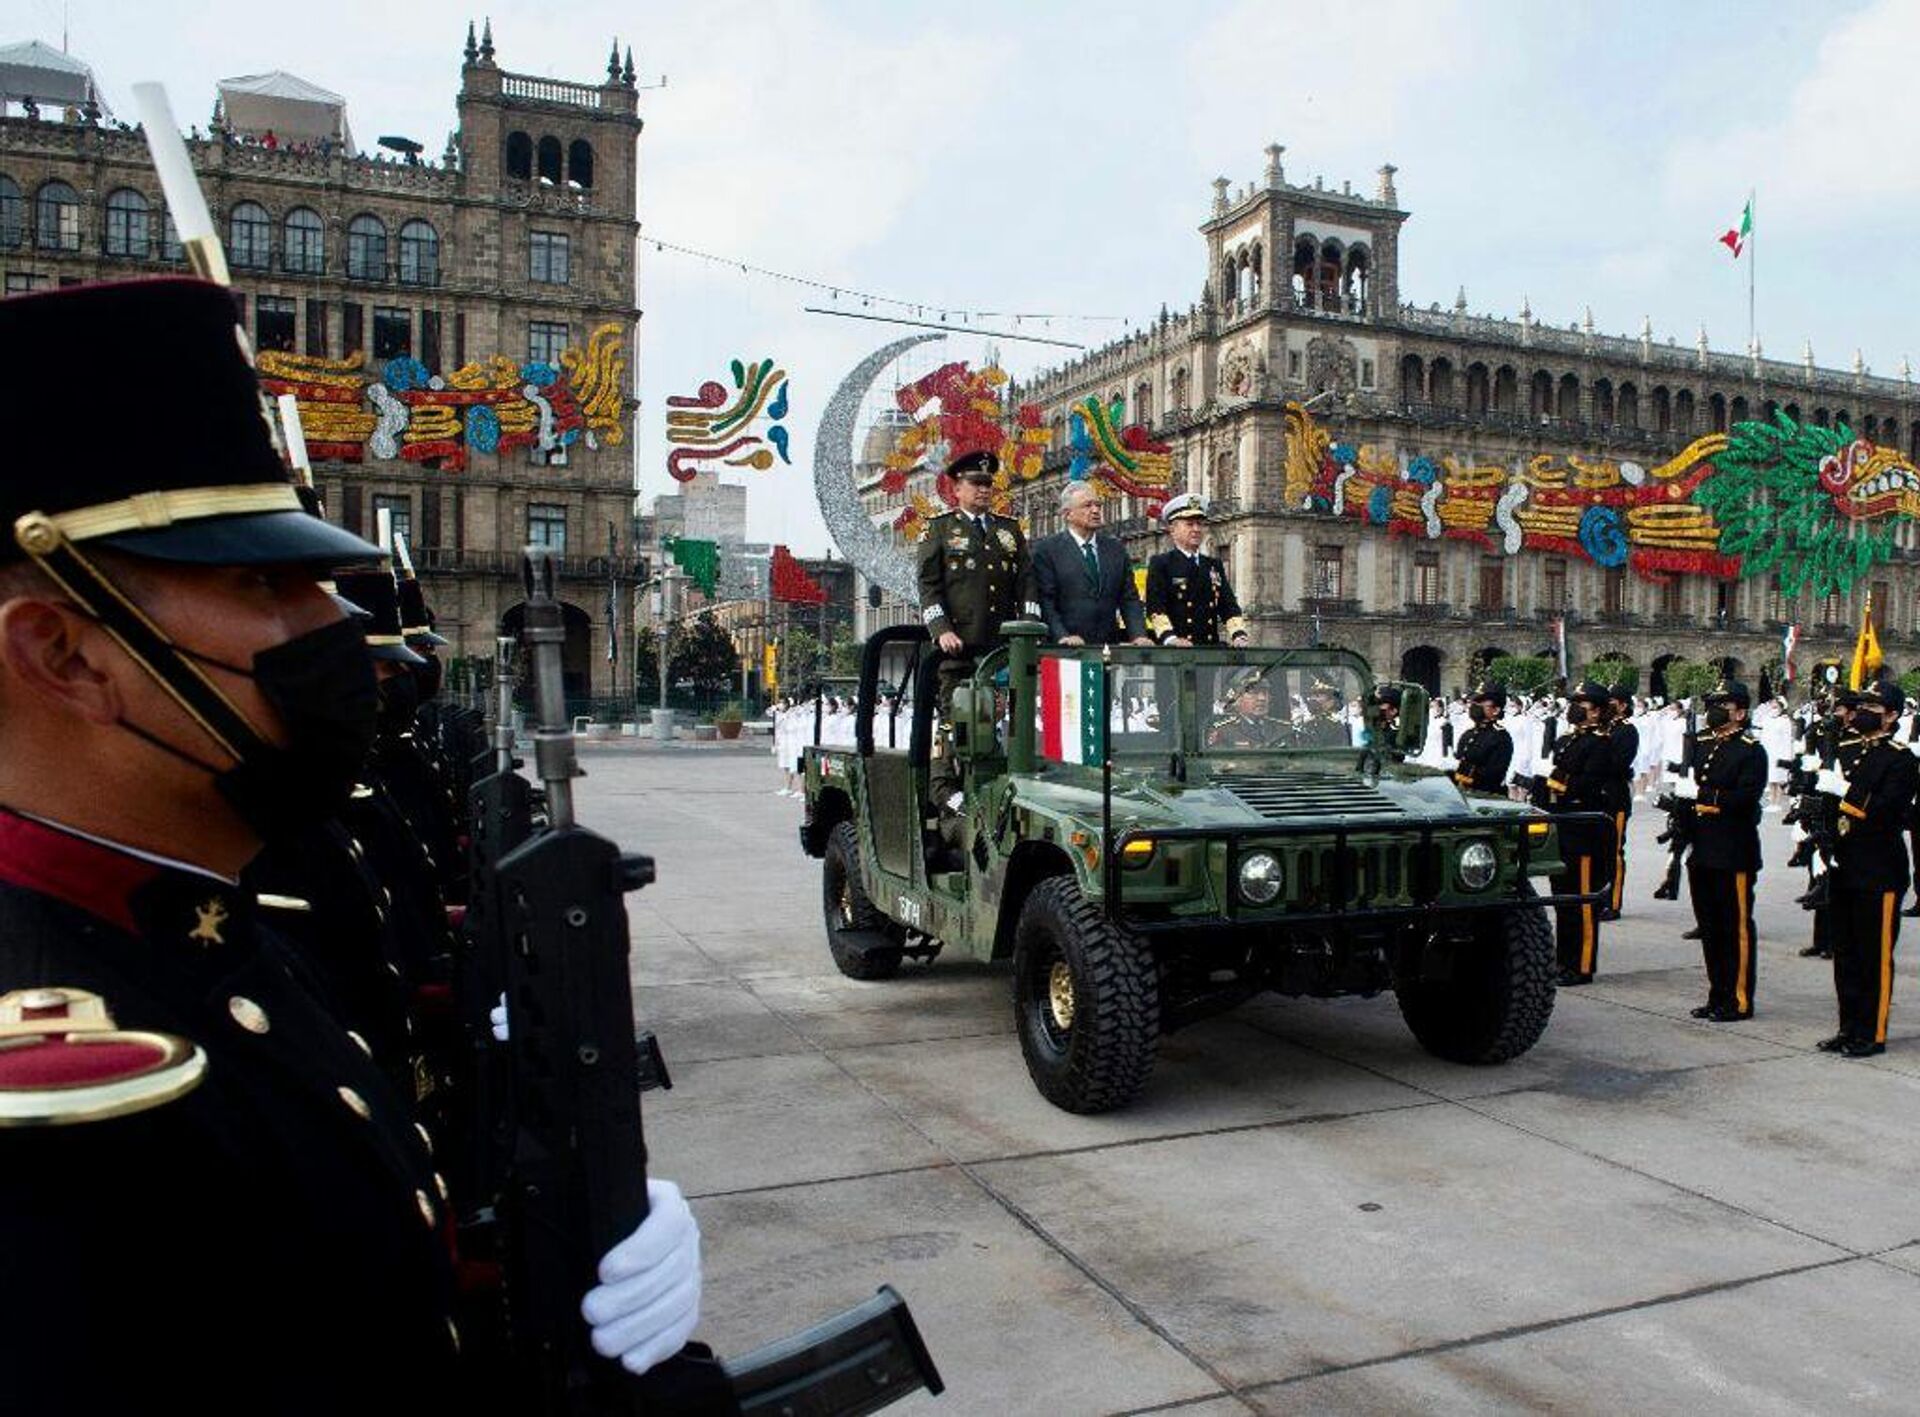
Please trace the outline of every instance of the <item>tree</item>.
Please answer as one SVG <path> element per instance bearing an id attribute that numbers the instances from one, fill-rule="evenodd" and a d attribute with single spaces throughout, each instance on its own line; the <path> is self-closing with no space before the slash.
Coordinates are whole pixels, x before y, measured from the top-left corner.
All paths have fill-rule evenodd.
<path id="1" fill-rule="evenodd" d="M 1501 656 L 1493 660 L 1486 668 L 1486 675 L 1494 682 L 1510 690 L 1534 694 L 1549 684 L 1556 677 L 1557 669 L 1554 660 L 1542 656 Z"/>
<path id="2" fill-rule="evenodd" d="M 1696 661 L 1675 659 L 1665 669 L 1665 680 L 1668 698 L 1673 701 L 1681 701 L 1702 696 L 1716 685 L 1722 676 L 1714 665 Z"/>
<path id="3" fill-rule="evenodd" d="M 1602 656 L 1588 664 L 1582 672 L 1582 679 L 1590 679 L 1609 689 L 1622 688 L 1630 693 L 1636 690 L 1639 679 L 1639 668 L 1623 655 L 1611 654 Z"/>
<path id="4" fill-rule="evenodd" d="M 640 695 L 649 696 L 656 692 L 659 678 L 658 635 L 653 626 L 641 626 L 634 637 L 631 656 L 631 670 L 636 690 Z"/>
<path id="5" fill-rule="evenodd" d="M 696 694 L 710 697 L 726 693 L 734 683 L 739 672 L 739 657 L 732 638 L 714 619 L 711 613 L 703 613 L 690 623 L 683 622 L 675 628 L 669 640 L 669 676 L 672 683 L 689 682 Z"/>

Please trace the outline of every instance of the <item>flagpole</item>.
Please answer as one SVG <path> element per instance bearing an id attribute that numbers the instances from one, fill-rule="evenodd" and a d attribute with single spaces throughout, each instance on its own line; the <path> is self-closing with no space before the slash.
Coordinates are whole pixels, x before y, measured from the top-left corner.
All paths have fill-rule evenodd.
<path id="1" fill-rule="evenodd" d="M 1749 350 L 1750 359 L 1757 343 L 1756 305 L 1755 296 L 1757 258 L 1754 253 L 1757 242 L 1757 221 L 1755 211 L 1757 200 L 1757 188 L 1751 188 L 1748 207 L 1748 219 L 1750 227 L 1748 238 L 1749 276 Z"/>

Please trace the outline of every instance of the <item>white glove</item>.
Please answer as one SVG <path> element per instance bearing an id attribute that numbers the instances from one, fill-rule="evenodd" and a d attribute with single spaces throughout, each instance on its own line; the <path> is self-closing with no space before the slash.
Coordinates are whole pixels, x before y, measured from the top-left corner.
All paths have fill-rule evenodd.
<path id="1" fill-rule="evenodd" d="M 684 1347 L 698 1322 L 701 1290 L 700 1236 L 698 1225 L 679 1188 L 671 1181 L 648 1179 L 649 1215 L 638 1229 L 607 1252 L 597 1267 L 601 1283 L 584 1296 L 580 1311 L 591 1328 L 591 1344 L 602 1357 L 617 1358 L 627 1370 L 638 1376 Z"/>
<path id="2" fill-rule="evenodd" d="M 1828 768 L 1819 771 L 1815 780 L 1816 791 L 1837 796 L 1844 796 L 1848 789 L 1847 779 L 1836 769 Z"/>
<path id="3" fill-rule="evenodd" d="M 497 1003 L 490 1011 L 489 1017 L 492 1034 L 497 1042 L 504 1043 L 509 1040 L 509 1031 L 505 995 L 501 993 Z"/>
<path id="4" fill-rule="evenodd" d="M 1672 794 L 1675 798 L 1685 801 L 1697 801 L 1699 796 L 1699 783 L 1693 778 L 1688 776 L 1679 778 L 1673 785 Z"/>
<path id="5" fill-rule="evenodd" d="M 1802 772 L 1816 772 L 1820 770 L 1821 764 L 1819 754 L 1809 752 L 1801 754 L 1799 764 Z"/>

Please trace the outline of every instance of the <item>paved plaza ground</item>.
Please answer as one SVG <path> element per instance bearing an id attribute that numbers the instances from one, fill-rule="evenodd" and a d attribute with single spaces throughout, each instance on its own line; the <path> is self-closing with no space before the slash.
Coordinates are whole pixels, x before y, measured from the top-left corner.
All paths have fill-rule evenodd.
<path id="1" fill-rule="evenodd" d="M 686 1187 L 706 1237 L 705 1339 L 734 1354 L 856 1302 L 887 1281 L 906 1295 L 949 1386 L 945 1398 L 901 1403 L 898 1413 L 1574 1412 L 1805 1413 L 1920 1410 L 1920 933 L 1907 924 L 1887 1056 L 1846 1062 L 1812 1049 L 1835 1025 L 1829 965 L 1795 957 L 1808 934 L 1778 817 L 1767 818 L 1756 1020 L 1731 1026 L 1691 1021 L 1705 987 L 1684 904 L 1655 903 L 1657 813 L 1643 805 L 1632 823 L 1627 920 L 1604 929 L 1598 983 L 1562 993 L 1542 1043 L 1511 1065 L 1480 1070 L 1436 1061 L 1416 1047 L 1392 1000 L 1260 1001 L 1168 1038 L 1146 1095 L 1119 1115 L 1074 1117 L 1041 1100 L 1021 1064 L 1005 968 L 941 961 L 881 984 L 839 977 L 822 939 L 818 867 L 796 844 L 801 803 L 773 795 L 779 779 L 764 748 L 586 752 L 580 819 L 658 860 L 660 882 L 631 899 L 637 1005 L 664 1045 L 676 1087 L 646 1098 L 653 1167 Z"/>

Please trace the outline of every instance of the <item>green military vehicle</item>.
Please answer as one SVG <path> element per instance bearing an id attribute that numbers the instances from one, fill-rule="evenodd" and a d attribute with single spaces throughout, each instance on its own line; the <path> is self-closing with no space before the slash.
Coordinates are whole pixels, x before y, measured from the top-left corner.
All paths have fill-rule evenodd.
<path id="1" fill-rule="evenodd" d="M 953 694 L 948 744 L 962 781 L 957 818 L 931 812 L 925 795 L 935 746 L 936 652 L 919 626 L 882 629 L 866 644 L 854 748 L 808 747 L 803 849 L 822 860 L 825 927 L 835 964 L 853 979 L 881 980 L 948 947 L 978 960 L 1012 959 L 1015 1021 L 1038 1090 L 1062 1109 L 1092 1114 L 1127 1104 L 1147 1081 L 1160 1035 L 1267 991 L 1322 998 L 1393 990 L 1412 1033 L 1433 1054 L 1464 1063 L 1501 1063 L 1529 1049 L 1546 1027 L 1555 997 L 1556 958 L 1548 905 L 1585 898 L 1536 894 L 1531 878 L 1560 871 L 1556 820 L 1518 802 L 1464 794 L 1446 774 L 1403 761 L 1423 742 L 1429 707 L 1424 689 L 1402 684 L 1398 723 L 1382 722 L 1366 661 L 1348 651 L 1043 647 L 1044 626 L 1020 621 Z"/>

